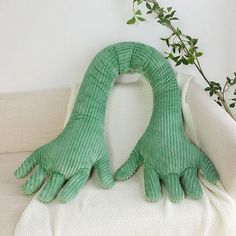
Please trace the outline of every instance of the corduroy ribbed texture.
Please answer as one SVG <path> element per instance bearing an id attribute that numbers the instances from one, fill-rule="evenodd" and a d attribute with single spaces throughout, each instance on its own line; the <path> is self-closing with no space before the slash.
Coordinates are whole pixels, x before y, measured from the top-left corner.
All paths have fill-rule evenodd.
<path id="1" fill-rule="evenodd" d="M 218 176 L 213 165 L 207 157 L 188 141 L 184 134 L 181 109 L 180 94 L 174 74 L 170 65 L 154 48 L 140 43 L 132 42 L 124 42 L 112 45 L 104 49 L 94 58 L 86 72 L 70 118 L 65 128 L 59 136 L 49 143 L 41 147 L 30 155 L 22 165 L 17 169 L 15 174 L 18 179 L 25 176 L 37 165 L 36 171 L 23 187 L 25 194 L 32 194 L 40 188 L 45 178 L 49 177 L 39 195 L 39 199 L 44 202 L 50 202 L 58 195 L 61 201 L 66 202 L 74 198 L 88 178 L 92 167 L 94 167 L 99 181 L 104 188 L 110 188 L 114 183 L 109 166 L 109 162 L 104 140 L 104 122 L 107 99 L 115 79 L 122 73 L 131 72 L 137 72 L 143 74 L 152 87 L 153 95 L 153 111 L 149 126 L 131 154 L 128 160 L 115 174 L 116 180 L 123 180 L 132 176 L 140 165 L 144 163 L 144 169 L 145 187 L 147 198 L 153 202 L 161 197 L 160 179 L 163 180 L 171 200 L 176 202 L 184 197 L 183 187 L 192 198 L 199 198 L 202 193 L 197 177 L 197 170 L 201 167 L 206 178 L 211 182 L 215 182 Z M 182 176 L 182 187 L 179 181 Z"/>

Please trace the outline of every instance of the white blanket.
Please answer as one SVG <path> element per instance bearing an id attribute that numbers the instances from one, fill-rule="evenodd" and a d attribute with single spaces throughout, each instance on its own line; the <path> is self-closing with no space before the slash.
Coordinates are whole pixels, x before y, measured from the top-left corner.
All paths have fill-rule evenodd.
<path id="1" fill-rule="evenodd" d="M 201 177 L 201 183 L 203 190 L 203 197 L 198 201 L 187 198 L 177 204 L 170 202 L 164 189 L 162 199 L 155 203 L 147 202 L 144 197 L 143 170 L 141 167 L 138 172 L 130 179 L 124 182 L 118 183 L 110 190 L 103 190 L 97 184 L 94 175 L 89 180 L 76 199 L 67 204 L 62 204 L 55 202 L 47 205 L 39 202 L 35 197 L 29 205 L 28 205 L 16 227 L 15 236 L 48 235 L 104 235 L 126 235 L 130 236 L 135 235 L 176 235 L 197 236 L 201 235 L 227 236 L 236 234 L 236 208 L 234 200 L 229 196 L 220 183 L 215 186 L 208 183 Z M 147 126 L 150 117 L 152 106 L 152 98 L 150 86 L 141 80 L 127 85 L 120 84 L 116 84 L 110 97 L 106 117 L 106 135 L 108 148 L 110 153 L 113 170 L 117 169 L 126 159 L 139 138 Z M 183 111 L 187 129 L 187 133 L 192 140 L 198 145 L 198 141 L 194 130 L 194 126 L 188 105 L 185 101 L 189 82 L 191 78 L 182 75 L 178 77 L 178 81 L 182 91 Z M 69 110 L 70 111 L 78 89 L 77 87 L 72 94 L 71 103 Z"/>

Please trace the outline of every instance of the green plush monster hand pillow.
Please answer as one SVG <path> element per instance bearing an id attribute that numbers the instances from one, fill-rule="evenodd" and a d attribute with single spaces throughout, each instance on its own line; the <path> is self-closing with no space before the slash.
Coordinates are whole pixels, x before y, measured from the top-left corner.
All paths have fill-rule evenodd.
<path id="1" fill-rule="evenodd" d="M 44 202 L 51 202 L 57 195 L 62 202 L 66 202 L 74 198 L 88 178 L 92 167 L 94 167 L 99 181 L 104 188 L 110 188 L 114 183 L 110 169 L 107 152 L 104 140 L 104 121 L 107 100 L 115 79 L 122 73 L 131 72 L 137 72 L 143 75 L 149 82 L 152 88 L 154 105 L 151 119 L 148 127 L 144 134 L 135 147 L 128 160 L 115 174 L 115 180 L 124 180 L 132 176 L 140 165 L 144 164 L 144 171 L 145 189 L 147 198 L 152 201 L 158 200 L 161 196 L 160 180 L 162 179 L 172 201 L 180 201 L 184 196 L 184 190 L 191 198 L 199 198 L 202 193 L 198 180 L 197 171 L 201 168 L 206 179 L 213 183 L 219 178 L 212 163 L 199 149 L 189 142 L 184 133 L 181 109 L 180 92 L 172 68 L 164 58 L 152 47 L 137 42 L 125 42 L 112 45 L 104 49 L 94 58 L 86 72 L 70 118 L 66 126 L 60 135 L 52 141 L 33 152 L 15 172 L 17 179 L 25 176 L 36 166 L 37 170 L 23 186 L 23 191 L 27 194 L 31 194 L 37 191 L 42 185 L 46 177 L 49 177 L 40 192 L 39 199 Z"/>

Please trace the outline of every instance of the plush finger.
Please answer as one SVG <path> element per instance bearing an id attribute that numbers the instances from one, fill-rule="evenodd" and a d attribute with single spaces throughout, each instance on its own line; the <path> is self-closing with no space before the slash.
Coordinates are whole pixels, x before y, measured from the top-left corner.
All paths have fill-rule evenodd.
<path id="1" fill-rule="evenodd" d="M 63 185 L 63 184 L 65 180 L 64 176 L 60 174 L 54 173 L 49 179 L 40 192 L 38 199 L 43 202 L 48 203 L 55 199 L 55 198 L 57 194 L 60 190 Z"/>
<path id="2" fill-rule="evenodd" d="M 109 162 L 108 158 L 104 158 L 100 160 L 95 164 L 95 169 L 98 182 L 100 183 L 103 188 L 111 188 L 114 184 L 114 180 L 112 174 L 112 173 L 109 166 Z"/>
<path id="3" fill-rule="evenodd" d="M 76 196 L 87 181 L 89 177 L 89 171 L 80 171 L 79 173 L 75 175 L 70 179 L 68 181 L 58 194 L 58 198 L 60 201 L 65 203 L 70 201 Z"/>
<path id="4" fill-rule="evenodd" d="M 32 153 L 20 166 L 15 172 L 15 176 L 17 179 L 22 178 L 29 174 L 32 170 L 38 163 L 38 154 L 36 151 Z"/>
<path id="5" fill-rule="evenodd" d="M 200 160 L 200 166 L 204 176 L 209 182 L 215 184 L 219 178 L 219 176 L 213 164 L 208 158 L 206 155 L 202 154 L 201 153 Z"/>
<path id="6" fill-rule="evenodd" d="M 199 199 L 202 195 L 202 191 L 198 178 L 197 173 L 197 169 L 191 168 L 189 168 L 185 170 L 182 177 L 182 181 L 183 187 L 185 191 L 188 196 L 194 199 Z"/>
<path id="7" fill-rule="evenodd" d="M 36 171 L 25 184 L 24 184 L 22 188 L 24 192 L 26 195 L 30 195 L 37 191 L 43 183 L 45 176 L 46 178 L 46 173 L 42 167 L 38 166 L 37 170 Z"/>
<path id="8" fill-rule="evenodd" d="M 168 174 L 170 175 L 166 175 L 163 179 L 166 189 L 168 193 L 169 199 L 173 202 L 177 202 L 183 199 L 185 195 L 184 194 L 182 187 L 179 180 L 179 176 L 175 174 Z"/>
<path id="9" fill-rule="evenodd" d="M 161 197 L 161 189 L 159 177 L 156 171 L 155 170 L 150 168 L 151 169 L 144 168 L 144 179 L 145 189 L 146 197 L 148 201 L 152 201 L 153 202 L 159 200 Z"/>
<path id="10" fill-rule="evenodd" d="M 140 154 L 135 151 L 133 151 L 130 155 L 127 161 L 116 171 L 114 176 L 115 180 L 119 180 L 120 181 L 125 180 L 129 178 L 133 175 L 134 175 L 137 170 L 139 166 L 143 164 L 143 158 Z"/>

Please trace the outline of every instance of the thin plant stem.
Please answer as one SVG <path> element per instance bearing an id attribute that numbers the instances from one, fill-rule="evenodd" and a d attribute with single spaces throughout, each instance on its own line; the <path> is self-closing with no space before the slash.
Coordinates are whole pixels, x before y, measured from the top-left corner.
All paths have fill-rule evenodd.
<path id="1" fill-rule="evenodd" d="M 225 90 L 227 82 L 224 87 L 223 91 L 216 91 L 214 92 L 218 97 L 222 104 L 226 112 L 236 121 L 236 117 L 235 119 L 226 101 L 225 100 L 224 93 L 229 89 Z M 163 24 L 172 31 L 172 32 L 179 40 L 184 46 L 183 45 L 183 49 L 186 55 L 190 54 L 189 53 L 188 49 L 185 44 L 184 41 L 180 35 L 177 31 L 177 30 L 169 21 L 168 25 L 167 23 Z M 211 83 L 207 78 L 205 74 L 202 69 L 199 59 L 196 57 L 193 63 L 193 64 L 199 72 L 205 81 L 210 87 Z M 152 3 L 153 4 L 159 6 L 159 4 L 155 1 L 157 0 L 144 0 L 144 2 Z M 157 10 L 156 12 L 158 15 L 160 11 Z M 133 4 L 133 12 L 135 11 L 134 6 Z"/>

